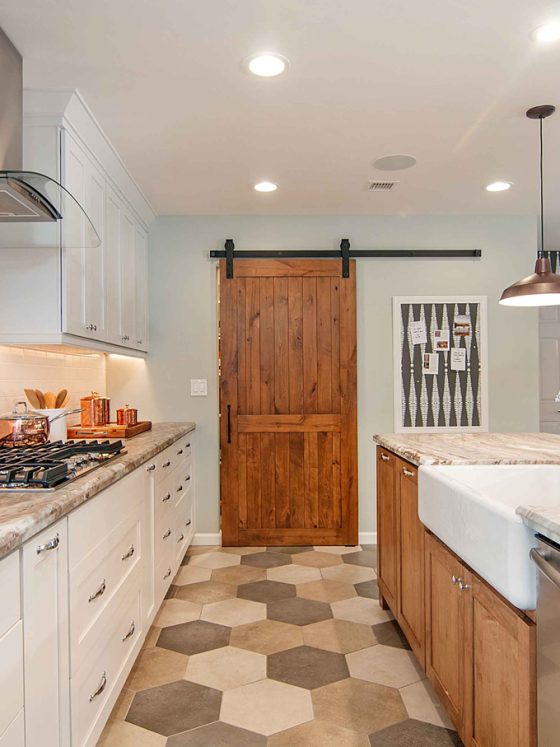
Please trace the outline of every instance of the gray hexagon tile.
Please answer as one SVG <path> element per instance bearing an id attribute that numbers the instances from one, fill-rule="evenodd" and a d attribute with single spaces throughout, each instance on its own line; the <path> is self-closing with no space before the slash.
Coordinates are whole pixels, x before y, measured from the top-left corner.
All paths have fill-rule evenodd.
<path id="1" fill-rule="evenodd" d="M 269 678 L 307 689 L 314 689 L 348 677 L 349 673 L 345 658 L 342 654 L 336 653 L 307 646 L 302 646 L 268 656 L 267 673 Z"/>
<path id="2" fill-rule="evenodd" d="M 296 595 L 296 587 L 293 585 L 274 581 L 267 580 L 241 585 L 237 589 L 237 597 L 263 603 L 270 603 L 276 601 L 293 597 Z"/>
<path id="3" fill-rule="evenodd" d="M 231 632 L 229 627 L 205 621 L 194 621 L 188 623 L 172 626 L 162 630 L 157 641 L 157 646 L 183 654 L 192 655 L 228 645 Z"/>
<path id="4" fill-rule="evenodd" d="M 292 559 L 290 555 L 285 553 L 265 552 L 242 556 L 241 561 L 242 564 L 265 569 L 292 564 Z"/>
<path id="5" fill-rule="evenodd" d="M 217 720 L 216 722 L 173 736 L 168 739 L 166 747 L 266 747 L 267 740 L 265 736 L 229 725 Z"/>
<path id="6" fill-rule="evenodd" d="M 370 735 L 370 747 L 462 747 L 462 743 L 455 732 L 441 727 L 410 719 L 388 727 Z"/>
<path id="7" fill-rule="evenodd" d="M 327 619 L 331 618 L 332 614 L 330 605 L 325 603 L 296 597 L 291 599 L 283 600 L 269 604 L 267 614 L 269 619 L 301 626 L 307 625 Z"/>

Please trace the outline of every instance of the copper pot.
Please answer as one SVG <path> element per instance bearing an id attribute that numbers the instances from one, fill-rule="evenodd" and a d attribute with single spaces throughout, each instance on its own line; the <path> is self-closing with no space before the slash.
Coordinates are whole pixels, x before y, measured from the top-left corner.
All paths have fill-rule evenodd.
<path id="1" fill-rule="evenodd" d="M 11 447 L 21 447 L 41 445 L 47 443 L 49 432 L 49 418 L 45 415 L 28 410 L 25 402 L 21 401 L 15 404 L 12 412 L 0 415 L 0 446 Z"/>

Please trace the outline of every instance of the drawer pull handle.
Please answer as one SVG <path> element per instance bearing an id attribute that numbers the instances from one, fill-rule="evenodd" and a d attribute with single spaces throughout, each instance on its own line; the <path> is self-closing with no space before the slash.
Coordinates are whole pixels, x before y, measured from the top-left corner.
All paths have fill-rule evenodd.
<path id="1" fill-rule="evenodd" d="M 407 469 L 408 468 L 403 468 L 403 474 L 408 477 L 414 477 L 415 475 L 416 474 L 412 471 Z"/>
<path id="2" fill-rule="evenodd" d="M 129 638 L 134 635 L 135 631 L 135 624 L 134 620 L 132 620 L 128 631 L 122 638 L 122 642 L 124 642 Z"/>
<path id="3" fill-rule="evenodd" d="M 177 456 L 179 456 L 183 454 L 183 449 L 181 449 L 177 452 Z"/>
<path id="4" fill-rule="evenodd" d="M 187 449 L 191 447 L 191 443 L 190 442 L 186 444 L 186 447 Z"/>
<path id="5" fill-rule="evenodd" d="M 163 578 L 166 579 L 171 575 L 171 568 L 168 568 L 168 570 L 164 576 Z"/>
<path id="6" fill-rule="evenodd" d="M 390 461 L 390 457 L 387 455 L 382 453 L 381 455 L 381 459 L 386 462 Z"/>
<path id="7" fill-rule="evenodd" d="M 468 590 L 471 588 L 469 584 L 464 583 L 462 579 L 460 578 L 459 577 L 458 584 L 460 592 Z"/>
<path id="8" fill-rule="evenodd" d="M 169 467 L 171 463 L 169 460 L 164 463 L 163 463 L 162 467 L 165 468 Z"/>
<path id="9" fill-rule="evenodd" d="M 55 537 L 43 544 L 38 546 L 36 551 L 38 555 L 45 551 L 56 549 L 60 543 L 59 534 L 57 533 Z"/>
<path id="10" fill-rule="evenodd" d="M 186 523 L 185 526 L 187 527 L 191 525 L 192 521 L 190 518 Z"/>
<path id="11" fill-rule="evenodd" d="M 183 489 L 183 485 L 181 485 L 178 487 L 176 492 L 180 493 Z"/>
<path id="12" fill-rule="evenodd" d="M 157 465 L 153 464 L 148 467 L 147 467 L 146 471 L 150 472 L 155 470 Z"/>
<path id="13" fill-rule="evenodd" d="M 103 579 L 98 589 L 91 595 L 90 595 L 88 600 L 89 602 L 90 603 L 100 597 L 105 593 L 106 589 L 106 581 L 107 580 Z"/>
<path id="14" fill-rule="evenodd" d="M 124 561 L 128 559 L 133 556 L 135 552 L 135 548 L 133 544 L 132 544 L 129 549 L 122 557 L 122 561 Z"/>
<path id="15" fill-rule="evenodd" d="M 181 533 L 178 538 L 177 541 L 179 543 L 183 541 L 184 539 L 184 535 L 185 534 Z"/>
<path id="16" fill-rule="evenodd" d="M 171 496 L 171 493 L 169 492 L 162 498 L 162 502 L 166 502 L 166 501 L 170 500 Z"/>
<path id="17" fill-rule="evenodd" d="M 189 475 L 188 474 L 185 478 L 185 482 L 186 480 L 187 482 L 191 480 L 191 476 Z"/>
<path id="18" fill-rule="evenodd" d="M 89 696 L 89 701 L 90 703 L 98 696 L 103 692 L 106 686 L 107 682 L 107 676 L 105 671 L 101 674 L 101 678 L 98 686 L 94 693 Z"/>
<path id="19" fill-rule="evenodd" d="M 171 534 L 171 529 L 169 529 L 164 533 L 163 538 L 163 539 L 167 539 Z"/>

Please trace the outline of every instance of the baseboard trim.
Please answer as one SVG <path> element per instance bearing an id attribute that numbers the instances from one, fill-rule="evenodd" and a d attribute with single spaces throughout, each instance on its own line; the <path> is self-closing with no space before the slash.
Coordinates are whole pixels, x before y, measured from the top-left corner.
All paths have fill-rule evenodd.
<path id="1" fill-rule="evenodd" d="M 221 545 L 221 532 L 215 533 L 195 533 L 192 542 L 192 546 L 208 546 Z M 377 544 L 377 532 L 359 532 L 359 544 Z"/>
<path id="2" fill-rule="evenodd" d="M 221 545 L 221 532 L 213 533 L 198 533 L 198 532 L 194 534 L 193 539 L 191 544 L 194 546 L 204 546 Z"/>

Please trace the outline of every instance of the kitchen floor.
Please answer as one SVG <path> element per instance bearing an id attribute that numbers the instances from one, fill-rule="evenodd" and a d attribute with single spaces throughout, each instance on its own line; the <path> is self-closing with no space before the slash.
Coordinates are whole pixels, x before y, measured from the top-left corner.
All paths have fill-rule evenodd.
<path id="1" fill-rule="evenodd" d="M 382 611 L 378 602 L 375 546 L 349 547 L 238 548 L 192 547 L 188 552 L 98 744 L 102 747 L 376 747 L 445 747 L 461 743 L 390 613 Z"/>

